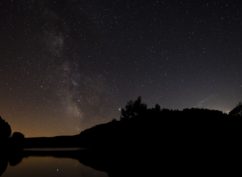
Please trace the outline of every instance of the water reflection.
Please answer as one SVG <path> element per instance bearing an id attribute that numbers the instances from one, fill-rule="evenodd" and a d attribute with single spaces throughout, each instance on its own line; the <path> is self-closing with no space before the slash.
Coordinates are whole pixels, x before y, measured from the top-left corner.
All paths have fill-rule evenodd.
<path id="1" fill-rule="evenodd" d="M 61 150 L 56 151 L 42 150 L 43 151 L 37 150 L 29 150 L 13 153 L 1 153 L 0 158 L 0 176 L 5 177 L 24 176 L 28 177 L 29 176 L 36 176 L 34 177 L 43 176 L 47 177 L 62 176 L 67 176 L 74 177 L 78 176 L 87 177 L 107 177 L 107 173 L 100 171 L 95 170 L 92 168 L 82 164 L 79 159 L 82 153 L 80 150 L 63 151 Z"/>

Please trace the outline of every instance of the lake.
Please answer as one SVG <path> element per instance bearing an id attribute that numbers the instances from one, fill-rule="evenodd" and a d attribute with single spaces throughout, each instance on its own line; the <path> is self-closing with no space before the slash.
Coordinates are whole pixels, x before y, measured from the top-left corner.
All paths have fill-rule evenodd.
<path id="1" fill-rule="evenodd" d="M 23 158 L 21 162 L 15 166 L 10 166 L 9 164 L 6 170 L 2 175 L 1 177 L 15 177 L 20 176 L 27 177 L 31 176 L 38 177 L 71 177 L 107 177 L 108 175 L 104 172 L 98 171 L 91 168 L 80 163 L 78 160 L 69 158 L 44 157 L 36 157 L 30 156 L 32 157 Z"/>

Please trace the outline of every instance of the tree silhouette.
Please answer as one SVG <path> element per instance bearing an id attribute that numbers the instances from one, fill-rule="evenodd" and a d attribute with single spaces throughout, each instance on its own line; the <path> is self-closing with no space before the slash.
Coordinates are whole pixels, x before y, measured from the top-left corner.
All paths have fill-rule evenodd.
<path id="1" fill-rule="evenodd" d="M 242 116 L 242 103 L 241 101 L 238 105 L 229 112 L 229 115 L 234 116 Z"/>
<path id="2" fill-rule="evenodd" d="M 14 147 L 15 148 L 22 148 L 25 137 L 24 136 L 21 132 L 14 132 L 11 138 L 12 147 L 13 145 Z"/>
<path id="3" fill-rule="evenodd" d="M 120 118 L 123 119 L 128 119 L 137 117 L 141 115 L 147 111 L 147 105 L 143 103 L 142 102 L 142 98 L 140 97 L 138 97 L 137 100 L 133 101 L 132 100 L 128 102 L 124 109 L 121 110 L 121 114 Z"/>
<path id="4" fill-rule="evenodd" d="M 12 139 L 17 140 L 23 140 L 24 139 L 24 135 L 20 132 L 14 132 L 12 136 Z"/>
<path id="5" fill-rule="evenodd" d="M 3 119 L 2 118 L 0 115 L 0 141 L 5 141 L 10 137 L 12 130 L 11 132 L 11 128 L 9 124 Z"/>
<path id="6" fill-rule="evenodd" d="M 8 161 L 7 160 L 4 156 L 3 157 L 1 153 L 0 156 L 0 176 L 2 176 L 2 175 L 6 170 L 8 165 Z"/>

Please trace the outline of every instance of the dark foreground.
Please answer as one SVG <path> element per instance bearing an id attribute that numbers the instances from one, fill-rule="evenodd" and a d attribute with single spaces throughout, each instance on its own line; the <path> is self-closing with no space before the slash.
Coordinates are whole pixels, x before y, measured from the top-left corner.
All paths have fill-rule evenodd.
<path id="1" fill-rule="evenodd" d="M 48 156 L 77 159 L 79 162 L 98 170 L 107 172 L 111 176 L 115 177 L 144 175 L 163 175 L 168 174 L 168 176 L 177 175 L 187 175 L 191 176 L 198 175 L 232 175 L 232 173 L 241 173 L 241 152 L 242 118 L 240 114 L 240 110 L 235 110 L 228 114 L 217 111 L 202 109 L 187 109 L 180 111 L 161 110 L 158 106 L 154 108 L 149 109 L 138 100 L 134 102 L 129 103 L 123 111 L 119 121 L 115 120 L 105 124 L 95 126 L 80 133 L 80 135 L 49 138 L 25 138 L 16 146 L 10 145 L 8 146 L 20 148 L 11 148 L 7 146 L 1 146 L 0 161 L 0 175 L 6 170 L 8 164 L 15 165 L 19 163 L 23 158 L 31 156 Z M 54 149 L 58 147 L 61 148 L 74 147 L 79 149 L 68 151 L 58 151 Z M 53 148 L 49 151 L 39 150 L 26 150 L 26 148 Z"/>

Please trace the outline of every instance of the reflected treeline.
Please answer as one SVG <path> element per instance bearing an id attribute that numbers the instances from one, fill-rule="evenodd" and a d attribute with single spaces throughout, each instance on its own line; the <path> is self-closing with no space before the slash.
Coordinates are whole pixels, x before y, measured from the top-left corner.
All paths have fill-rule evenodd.
<path id="1" fill-rule="evenodd" d="M 75 159 L 82 163 L 95 169 L 107 172 L 112 177 L 146 175 L 160 175 L 168 173 L 171 175 L 182 174 L 186 175 L 191 174 L 203 174 L 207 175 L 217 171 L 221 172 L 225 170 L 235 162 L 240 163 L 241 155 L 242 114 L 242 104 L 240 104 L 228 114 L 216 110 L 200 109 L 185 109 L 181 111 L 175 110 L 161 109 L 158 104 L 153 108 L 148 108 L 146 104 L 142 103 L 141 98 L 136 99 L 138 100 L 128 102 L 125 108 L 122 109 L 120 119 L 96 126 L 86 130 L 75 136 L 64 136 L 49 138 L 25 138 L 21 133 L 16 133 L 11 136 L 11 133 L 5 133 L 1 141 L 3 144 L 0 157 L 0 172 L 3 173 L 6 169 L 8 164 L 15 165 L 19 163 L 22 158 L 32 156 L 49 156 L 63 158 L 70 158 Z M 66 150 L 56 151 L 57 146 L 59 148 L 68 148 L 72 147 L 79 148 L 78 150 Z M 44 150 L 26 150 L 26 148 L 53 148 L 49 151 Z M 9 130 L 6 122 L 2 121 L 0 127 L 6 126 L 5 128 Z"/>
<path id="2" fill-rule="evenodd" d="M 73 159 L 78 161 L 82 164 L 90 167 L 96 170 L 100 171 L 105 172 L 111 177 L 131 176 L 141 174 L 146 171 L 151 167 L 151 164 L 155 165 L 154 161 L 147 161 L 144 159 L 144 155 L 141 154 L 138 156 L 134 154 L 119 154 L 112 152 L 95 151 L 89 150 L 80 149 L 74 150 L 37 150 L 31 149 L 33 150 L 26 150 L 7 152 L 0 154 L 0 176 L 2 176 L 7 169 L 8 165 L 13 166 L 20 164 L 23 159 L 29 157 L 47 157 L 64 158 L 68 158 Z M 156 174 L 161 173 L 160 169 L 153 166 L 152 167 L 153 168 L 152 172 L 153 174 L 156 170 Z M 157 158 L 151 157 L 155 160 Z"/>
<path id="3" fill-rule="evenodd" d="M 64 158 L 68 158 L 76 160 L 85 165 L 97 170 L 105 172 L 110 176 L 118 177 L 124 175 L 129 176 L 129 174 L 137 174 L 140 172 L 136 167 L 139 165 L 137 164 L 141 165 L 140 161 L 133 162 L 132 158 L 124 159 L 117 156 L 111 156 L 106 153 L 81 149 L 71 150 L 37 150 L 31 149 L 33 150 L 26 150 L 7 152 L 6 150 L 5 153 L 0 153 L 0 177 L 7 169 L 8 165 L 12 166 L 16 166 L 17 165 L 21 162 L 23 158 L 32 157 L 47 157 Z M 146 162 L 141 162 L 144 163 Z"/>
<path id="4" fill-rule="evenodd" d="M 20 150 L 14 150 L 13 152 L 13 149 L 9 149 L 3 148 L 5 149 L 0 148 L 0 176 L 5 172 L 8 166 L 8 165 L 13 166 L 15 166 L 21 162 L 23 158 L 22 150 L 18 149 Z"/>

